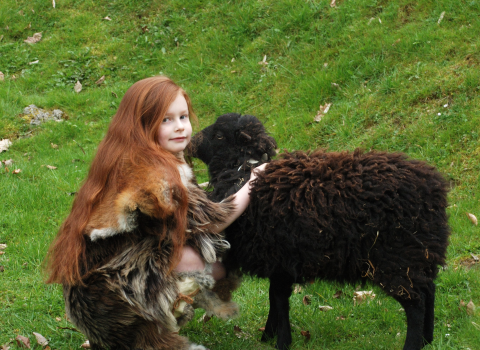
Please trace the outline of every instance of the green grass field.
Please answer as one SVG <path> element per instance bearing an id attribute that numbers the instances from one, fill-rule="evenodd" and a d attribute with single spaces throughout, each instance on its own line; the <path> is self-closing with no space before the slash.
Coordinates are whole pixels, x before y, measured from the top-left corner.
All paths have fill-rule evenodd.
<path id="1" fill-rule="evenodd" d="M 0 155 L 1 160 L 13 159 L 13 165 L 0 167 L 0 244 L 8 244 L 0 258 L 0 347 L 5 344 L 16 350 L 15 338 L 20 335 L 31 337 L 32 347 L 39 349 L 32 332 L 39 332 L 49 340 L 51 349 L 78 349 L 85 339 L 65 318 L 60 286 L 44 285 L 40 267 L 48 247 L 69 210 L 74 196 L 88 170 L 89 164 L 125 91 L 137 80 L 159 74 L 168 75 L 188 91 L 199 119 L 198 130 L 212 123 L 218 115 L 229 112 L 253 114 L 263 121 L 282 149 L 307 149 L 351 150 L 358 148 L 406 152 L 412 158 L 423 159 L 438 167 L 451 184 L 449 215 L 452 234 L 448 251 L 448 266 L 438 277 L 435 342 L 425 349 L 480 349 L 480 310 L 471 316 L 460 302 L 480 304 L 480 269 L 473 256 L 480 256 L 480 228 L 469 221 L 466 212 L 480 217 L 480 0 L 460 0 L 336 0 L 336 7 L 330 7 L 331 0 L 246 0 L 242 1 L 114 0 L 57 0 L 55 9 L 50 0 L 1 0 L 0 5 L 0 70 L 5 78 L 0 83 L 0 139 L 10 138 L 14 145 Z M 377 296 L 370 304 L 353 305 L 352 297 L 356 287 L 318 281 L 290 297 L 294 349 L 402 349 L 407 325 L 399 304 L 372 287 Z M 248 278 L 235 296 L 243 311 L 240 318 L 226 322 L 214 319 L 207 323 L 192 322 L 180 332 L 211 349 L 271 349 L 274 343 L 262 344 L 259 339 L 268 314 L 268 281 Z M 22 112 L 31 103 L 50 111 L 57 108 L 65 112 L 68 120 L 32 126 Z M 314 120 L 320 105 L 332 104 L 319 123 Z M 199 182 L 208 180 L 204 165 L 195 164 Z M 29 45 L 24 40 L 41 31 L 43 40 Z M 73 91 L 77 80 L 84 86 L 80 94 Z M 302 304 L 303 296 L 311 294 L 311 305 Z M 319 305 L 333 306 L 333 310 L 321 312 Z M 103 75 L 106 81 L 99 85 L 94 83 Z M 344 291 L 339 299 L 333 297 L 338 290 Z M 300 331 L 310 331 L 309 341 Z"/>

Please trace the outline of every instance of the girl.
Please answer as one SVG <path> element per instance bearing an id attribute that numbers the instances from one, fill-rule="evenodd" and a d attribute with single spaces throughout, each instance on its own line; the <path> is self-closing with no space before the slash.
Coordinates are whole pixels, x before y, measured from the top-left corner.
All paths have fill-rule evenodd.
<path id="1" fill-rule="evenodd" d="M 125 94 L 93 161 L 87 178 L 74 200 L 71 212 L 61 227 L 47 257 L 48 283 L 62 283 L 68 318 L 89 338 L 92 349 L 205 349 L 191 343 L 177 334 L 180 325 L 193 315 L 191 310 L 175 317 L 173 312 L 180 304 L 191 303 L 193 298 L 205 301 L 213 282 L 212 278 L 203 272 L 210 272 L 210 264 L 214 264 L 213 275 L 218 279 L 226 275 L 216 260 L 216 253 L 227 245 L 220 232 L 243 212 L 249 202 L 249 182 L 234 196 L 221 203 L 210 202 L 196 184 L 191 170 L 184 161 L 184 151 L 188 152 L 192 130 L 190 119 L 195 118 L 188 95 L 170 79 L 160 76 L 144 79 L 134 84 Z"/>

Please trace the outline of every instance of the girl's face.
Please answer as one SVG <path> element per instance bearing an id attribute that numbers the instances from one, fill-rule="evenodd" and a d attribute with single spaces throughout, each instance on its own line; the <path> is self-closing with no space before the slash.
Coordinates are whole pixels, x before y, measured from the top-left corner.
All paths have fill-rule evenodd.
<path id="1" fill-rule="evenodd" d="M 179 93 L 176 98 L 169 107 L 169 108 L 161 124 L 158 134 L 158 138 L 160 146 L 171 153 L 176 154 L 183 151 L 191 140 L 192 129 L 189 118 L 188 105 L 182 93 Z"/>

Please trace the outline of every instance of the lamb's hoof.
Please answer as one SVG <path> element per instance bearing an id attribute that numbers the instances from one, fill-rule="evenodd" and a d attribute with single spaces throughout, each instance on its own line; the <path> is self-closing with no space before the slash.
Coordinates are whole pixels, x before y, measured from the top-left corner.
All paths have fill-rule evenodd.
<path id="1" fill-rule="evenodd" d="M 205 347 L 201 345 L 191 343 L 188 350 L 210 350 Z"/>
<path id="2" fill-rule="evenodd" d="M 223 302 L 222 304 L 215 307 L 213 311 L 214 311 L 214 315 L 224 320 L 226 320 L 234 318 L 238 316 L 239 314 L 239 308 L 237 304 L 233 302 Z"/>

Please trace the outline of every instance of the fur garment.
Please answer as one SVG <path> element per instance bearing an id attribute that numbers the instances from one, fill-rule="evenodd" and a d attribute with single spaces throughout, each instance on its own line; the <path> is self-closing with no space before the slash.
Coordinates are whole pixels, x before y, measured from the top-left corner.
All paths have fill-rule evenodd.
<path id="1" fill-rule="evenodd" d="M 176 208 L 175 196 L 170 196 L 170 191 L 174 191 L 165 180 L 160 169 L 139 169 L 133 172 L 128 185 L 119 193 L 108 193 L 95 211 L 85 231 L 87 270 L 81 285 L 64 285 L 64 296 L 67 314 L 73 324 L 87 336 L 93 349 L 139 349 L 143 350 L 176 349 L 205 349 L 201 346 L 190 344 L 187 339 L 177 334 L 179 327 L 193 317 L 193 311 L 189 306 L 177 319 L 174 315 L 174 304 L 179 300 L 181 285 L 187 277 L 198 289 L 193 306 L 205 307 L 209 313 L 225 318 L 234 316 L 238 311 L 235 303 L 221 301 L 216 295 L 210 295 L 214 282 L 208 271 L 178 274 L 169 270 L 172 252 L 171 233 L 176 224 L 170 216 Z M 221 203 L 212 203 L 197 185 L 190 168 L 185 164 L 178 168 L 189 199 L 187 244 L 194 248 L 208 265 L 217 260 L 217 253 L 229 247 L 222 235 L 209 232 L 209 227 L 225 220 L 233 209 L 231 198 Z M 160 237 L 164 227 L 168 228 L 166 236 Z"/>

